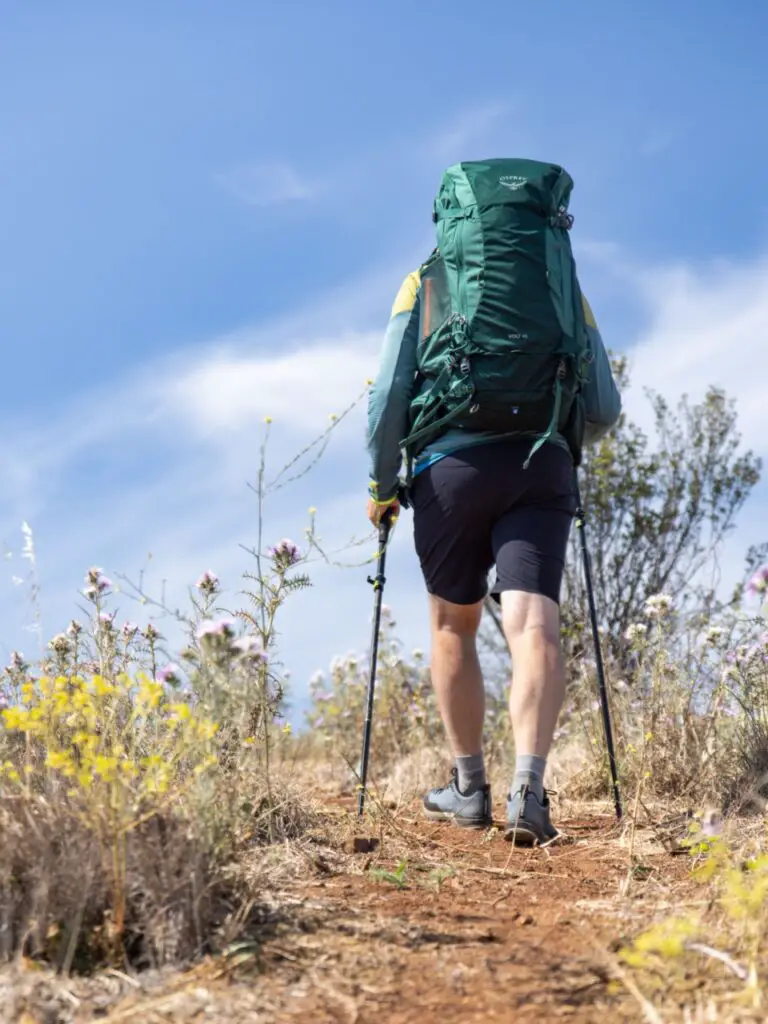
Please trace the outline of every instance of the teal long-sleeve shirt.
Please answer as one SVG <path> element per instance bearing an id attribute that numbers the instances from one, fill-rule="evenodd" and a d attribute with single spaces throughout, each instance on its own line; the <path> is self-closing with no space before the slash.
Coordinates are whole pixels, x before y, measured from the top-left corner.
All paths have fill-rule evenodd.
<path id="1" fill-rule="evenodd" d="M 381 351 L 379 370 L 369 393 L 367 442 L 372 490 L 381 501 L 396 496 L 402 460 L 400 441 L 408 434 L 410 405 L 415 395 L 417 366 L 420 284 L 419 272 L 413 272 L 406 277 L 394 302 Z M 586 416 L 585 444 L 595 443 L 618 421 L 622 408 L 621 397 L 615 382 L 607 353 L 593 313 L 586 299 L 582 296 L 588 335 L 591 361 L 587 382 L 583 388 Z M 499 439 L 511 435 L 492 432 L 450 429 L 420 452 L 414 463 L 414 476 L 439 459 L 464 447 Z M 568 447 L 564 438 L 556 432 L 550 441 Z"/>

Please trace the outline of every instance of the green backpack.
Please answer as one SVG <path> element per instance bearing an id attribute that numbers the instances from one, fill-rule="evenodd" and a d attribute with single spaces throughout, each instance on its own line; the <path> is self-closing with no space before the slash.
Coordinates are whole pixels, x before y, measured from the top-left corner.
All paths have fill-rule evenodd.
<path id="1" fill-rule="evenodd" d="M 448 428 L 539 435 L 525 463 L 558 430 L 567 440 L 578 465 L 585 421 L 579 392 L 585 379 L 587 359 L 586 324 L 569 234 L 574 219 L 567 212 L 573 182 L 567 172 L 557 165 L 522 159 L 494 159 L 453 165 L 444 172 L 433 210 L 438 246 L 420 270 L 418 392 L 412 404 L 409 435 L 401 442 L 407 458 L 409 482 L 414 455 Z"/>

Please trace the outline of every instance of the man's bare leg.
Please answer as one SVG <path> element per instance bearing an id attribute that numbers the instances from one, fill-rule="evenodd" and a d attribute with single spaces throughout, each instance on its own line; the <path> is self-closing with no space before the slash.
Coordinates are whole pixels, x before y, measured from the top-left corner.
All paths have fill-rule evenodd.
<path id="1" fill-rule="evenodd" d="M 517 757 L 516 773 L 511 790 L 512 794 L 526 783 L 539 800 L 543 800 L 543 777 L 557 722 L 565 696 L 565 673 L 560 642 L 559 606 L 550 598 L 520 591 L 507 591 L 502 594 L 502 621 L 512 660 L 512 679 L 509 706 Z"/>
<path id="2" fill-rule="evenodd" d="M 469 792 L 486 785 L 482 746 L 485 705 L 485 691 L 477 651 L 476 638 L 482 615 L 482 602 L 469 605 L 457 605 L 434 596 L 429 596 L 432 640 L 431 669 L 432 680 L 449 745 L 459 773 L 458 785 L 461 792 Z"/>

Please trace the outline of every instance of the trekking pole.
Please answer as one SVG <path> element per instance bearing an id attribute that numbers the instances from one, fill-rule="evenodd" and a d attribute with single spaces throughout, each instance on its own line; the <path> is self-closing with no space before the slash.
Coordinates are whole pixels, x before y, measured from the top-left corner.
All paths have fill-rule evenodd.
<path id="1" fill-rule="evenodd" d="M 364 728 L 358 801 L 358 819 L 363 816 L 370 747 L 374 694 L 383 593 L 383 587 L 386 581 L 385 576 L 386 551 L 390 531 L 392 515 L 391 509 L 387 509 L 378 526 L 378 558 L 376 575 L 366 579 L 374 588 L 374 608 L 370 660 L 370 667 Z"/>
<path id="2" fill-rule="evenodd" d="M 606 683 L 600 641 L 592 581 L 590 561 L 585 531 L 585 516 L 580 493 L 577 471 L 574 467 L 574 486 L 577 504 L 576 515 L 576 525 L 580 534 L 587 594 L 595 654 L 601 709 L 613 788 L 615 808 L 617 819 L 622 819 L 622 807 L 619 787 L 617 765 L 615 754 Z"/>

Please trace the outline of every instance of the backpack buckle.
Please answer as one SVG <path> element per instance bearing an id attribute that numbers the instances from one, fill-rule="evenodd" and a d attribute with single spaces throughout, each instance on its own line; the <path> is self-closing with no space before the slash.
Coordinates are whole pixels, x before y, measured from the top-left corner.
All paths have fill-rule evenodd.
<path id="1" fill-rule="evenodd" d="M 569 231 L 572 227 L 574 222 L 574 216 L 566 212 L 566 208 L 562 206 L 558 208 L 558 209 L 556 214 L 550 218 L 551 226 L 562 228 Z"/>

